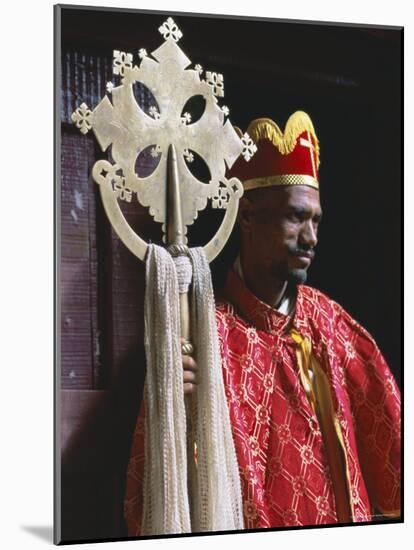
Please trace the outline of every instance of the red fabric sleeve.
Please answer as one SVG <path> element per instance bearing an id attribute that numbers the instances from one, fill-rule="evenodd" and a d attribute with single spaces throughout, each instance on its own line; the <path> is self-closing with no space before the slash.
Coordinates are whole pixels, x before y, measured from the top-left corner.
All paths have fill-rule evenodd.
<path id="1" fill-rule="evenodd" d="M 347 336 L 342 352 L 346 383 L 350 400 L 357 441 L 359 457 L 371 503 L 377 511 L 387 516 L 396 517 L 400 516 L 400 469 L 401 465 L 400 450 L 401 433 L 400 412 L 401 403 L 399 389 L 385 360 L 372 337 L 353 319 L 341 307 L 337 306 L 338 313 L 336 327 L 337 332 Z"/>

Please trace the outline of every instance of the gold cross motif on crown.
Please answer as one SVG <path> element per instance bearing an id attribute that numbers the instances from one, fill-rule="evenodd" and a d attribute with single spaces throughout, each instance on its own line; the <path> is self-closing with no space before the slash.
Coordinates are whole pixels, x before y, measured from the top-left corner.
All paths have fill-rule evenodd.
<path id="1" fill-rule="evenodd" d="M 315 156 L 314 156 L 316 152 L 315 147 L 311 140 L 311 137 L 309 132 L 307 132 L 307 139 L 301 138 L 300 139 L 300 145 L 301 145 L 309 149 L 312 165 L 313 175 L 316 179 L 317 178 L 316 171 L 316 163 Z"/>

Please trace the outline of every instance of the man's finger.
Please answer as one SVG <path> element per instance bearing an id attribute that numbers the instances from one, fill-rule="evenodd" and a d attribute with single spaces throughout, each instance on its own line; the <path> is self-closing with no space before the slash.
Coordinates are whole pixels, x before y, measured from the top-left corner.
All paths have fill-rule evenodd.
<path id="1" fill-rule="evenodd" d="M 184 383 L 192 383 L 197 384 L 197 378 L 195 373 L 187 370 L 188 371 L 184 371 L 183 376 Z"/>
<path id="2" fill-rule="evenodd" d="M 195 384 L 189 383 L 184 383 L 184 393 L 186 394 L 190 394 L 195 392 L 197 387 Z"/>
<path id="3" fill-rule="evenodd" d="M 196 371 L 197 369 L 197 364 L 194 359 L 190 356 L 183 356 L 182 360 L 183 362 L 183 366 L 184 370 Z"/>

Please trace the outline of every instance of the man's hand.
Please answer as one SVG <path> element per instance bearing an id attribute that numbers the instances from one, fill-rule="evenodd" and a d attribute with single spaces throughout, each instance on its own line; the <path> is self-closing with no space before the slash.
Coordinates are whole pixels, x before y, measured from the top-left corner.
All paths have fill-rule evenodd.
<path id="1" fill-rule="evenodd" d="M 191 356 L 187 355 L 182 355 L 183 363 L 183 372 L 184 390 L 184 394 L 191 394 L 196 391 L 197 381 L 197 371 L 198 367 L 195 361 Z"/>

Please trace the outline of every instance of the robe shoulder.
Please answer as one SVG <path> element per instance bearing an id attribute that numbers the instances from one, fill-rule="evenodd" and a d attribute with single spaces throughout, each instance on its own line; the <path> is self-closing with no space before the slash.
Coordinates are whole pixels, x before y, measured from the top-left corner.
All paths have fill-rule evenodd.
<path id="1" fill-rule="evenodd" d="M 305 313 L 308 319 L 315 320 L 321 312 L 333 323 L 332 328 L 335 332 L 338 323 L 347 333 L 350 329 L 362 338 L 373 343 L 376 347 L 376 343 L 372 335 L 337 302 L 321 291 L 315 288 L 305 285 L 298 285 L 298 292 L 301 293 L 302 302 Z M 218 295 L 216 302 L 216 315 L 218 320 L 225 322 L 232 318 L 237 312 L 233 304 L 222 295 Z"/>
<path id="2" fill-rule="evenodd" d="M 299 290 L 302 294 L 302 301 L 305 312 L 310 319 L 316 318 L 319 312 L 323 312 L 332 322 L 332 328 L 335 335 L 338 329 L 345 336 L 350 335 L 350 331 L 362 340 L 371 343 L 377 350 L 378 347 L 373 336 L 342 306 L 323 292 L 310 286 L 300 285 Z"/>

